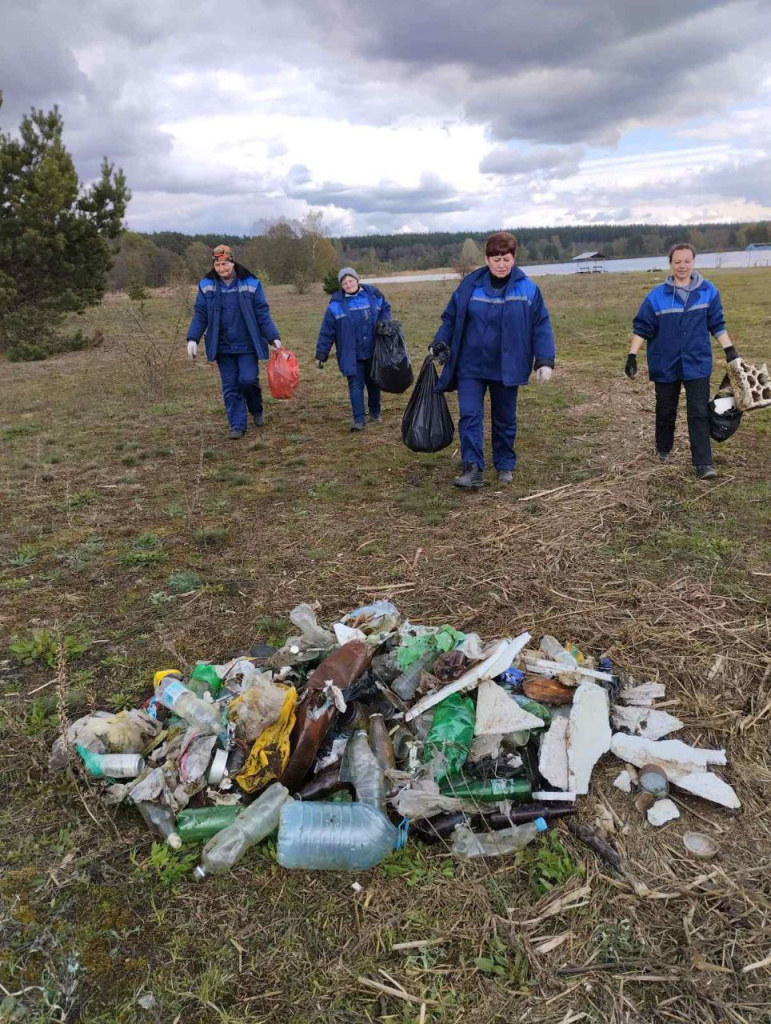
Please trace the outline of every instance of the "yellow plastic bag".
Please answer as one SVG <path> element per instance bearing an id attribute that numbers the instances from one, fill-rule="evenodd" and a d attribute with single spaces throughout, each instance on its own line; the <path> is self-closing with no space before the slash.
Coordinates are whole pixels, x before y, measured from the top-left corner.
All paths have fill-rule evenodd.
<path id="1" fill-rule="evenodd" d="M 278 719 L 271 725 L 264 729 L 254 742 L 242 772 L 235 779 L 244 791 L 250 793 L 263 787 L 281 775 L 288 762 L 290 753 L 290 735 L 295 723 L 297 694 L 293 687 L 281 687 L 287 691 Z"/>

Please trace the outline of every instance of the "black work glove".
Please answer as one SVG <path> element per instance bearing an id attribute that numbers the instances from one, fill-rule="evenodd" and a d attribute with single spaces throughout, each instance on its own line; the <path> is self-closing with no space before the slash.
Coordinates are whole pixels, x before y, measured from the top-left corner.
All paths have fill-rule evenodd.
<path id="1" fill-rule="evenodd" d="M 739 357 L 735 347 L 732 345 L 727 348 L 724 351 L 726 362 L 731 362 Z"/>
<path id="2" fill-rule="evenodd" d="M 625 374 L 631 379 L 635 378 L 638 371 L 636 354 L 630 353 L 629 352 L 624 370 Z"/>
<path id="3" fill-rule="evenodd" d="M 326 358 L 318 358 L 316 361 L 317 366 L 319 369 L 323 369 L 323 367 L 326 361 Z"/>
<path id="4" fill-rule="evenodd" d="M 440 341 L 436 341 L 429 347 L 429 351 L 434 358 L 436 358 L 440 365 L 443 366 L 447 363 L 450 353 L 450 347 L 445 343 Z"/>

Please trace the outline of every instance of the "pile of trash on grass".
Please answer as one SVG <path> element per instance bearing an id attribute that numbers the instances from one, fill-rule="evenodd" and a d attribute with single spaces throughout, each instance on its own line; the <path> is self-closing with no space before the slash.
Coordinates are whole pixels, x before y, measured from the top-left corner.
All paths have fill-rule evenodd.
<path id="1" fill-rule="evenodd" d="M 733 789 L 707 766 L 727 764 L 724 750 L 699 749 L 665 737 L 683 727 L 680 720 L 653 705 L 665 696 L 662 683 L 623 683 L 606 657 L 598 662 L 546 635 L 535 650 L 528 632 L 483 646 L 479 637 L 452 628 L 412 625 L 391 602 L 380 601 L 348 613 L 329 630 L 319 625 L 313 608 L 303 603 L 289 617 L 300 632 L 277 650 L 259 643 L 248 654 L 221 666 L 199 661 L 187 679 L 177 669 L 157 672 L 154 693 L 141 709 L 95 713 L 77 720 L 54 744 L 49 767 L 57 771 L 75 757 L 91 778 L 103 780 L 108 803 L 132 803 L 150 828 L 177 850 L 183 843 L 205 841 L 196 878 L 228 872 L 246 851 L 278 829 L 277 860 L 285 868 L 356 870 L 369 869 L 412 836 L 430 843 L 443 838 L 462 859 L 506 854 L 525 846 L 555 818 L 574 814 L 577 797 L 588 793 L 594 764 L 609 750 L 625 764 L 614 784 L 626 793 L 637 787 L 636 807 L 657 827 L 680 815 L 668 793 L 671 786 L 734 810 L 741 805 Z M 700 833 L 685 833 L 684 844 L 697 857 L 716 853 L 712 839 Z M 578 825 L 570 830 L 613 863 L 614 850 Z"/>

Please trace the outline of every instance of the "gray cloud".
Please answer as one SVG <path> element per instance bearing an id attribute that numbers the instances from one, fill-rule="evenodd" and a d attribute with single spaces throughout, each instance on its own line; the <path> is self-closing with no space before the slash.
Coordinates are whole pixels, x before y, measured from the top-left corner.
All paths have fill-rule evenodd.
<path id="1" fill-rule="evenodd" d="M 290 182 L 287 183 L 287 193 L 290 197 L 303 199 L 312 206 L 332 206 L 363 214 L 383 213 L 402 214 L 448 213 L 468 210 L 470 206 L 468 199 L 463 197 L 453 188 L 432 175 L 424 175 L 418 187 L 408 187 L 386 182 L 370 187 L 349 185 L 331 182 L 316 186 L 297 186 Z"/>
<path id="2" fill-rule="evenodd" d="M 550 178 L 566 178 L 577 172 L 584 149 L 578 145 L 571 147 L 536 147 L 528 151 L 521 149 L 511 149 L 500 147 L 489 152 L 480 163 L 479 170 L 483 173 L 502 175 L 527 175 L 538 173 Z"/>

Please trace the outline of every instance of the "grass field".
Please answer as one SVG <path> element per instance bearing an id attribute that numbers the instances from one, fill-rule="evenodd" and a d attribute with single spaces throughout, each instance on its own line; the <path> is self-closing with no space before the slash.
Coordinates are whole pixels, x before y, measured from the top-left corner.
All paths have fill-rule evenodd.
<path id="1" fill-rule="evenodd" d="M 192 294 L 157 293 L 142 306 L 112 295 L 78 323 L 105 333 L 103 346 L 36 364 L 2 364 L 0 438 L 0 622 L 7 641 L 0 655 L 0 983 L 1 1020 L 117 1022 L 283 1022 L 487 1022 L 749 1024 L 769 1021 L 769 967 L 755 967 L 771 952 L 771 786 L 768 600 L 771 575 L 768 486 L 771 412 L 747 415 L 737 436 L 714 452 L 720 479 L 702 485 L 691 476 L 682 410 L 674 461 L 666 467 L 653 458 L 653 386 L 622 376 L 631 315 L 655 279 L 643 274 L 543 279 L 557 338 L 559 362 L 553 383 L 522 393 L 515 487 L 464 495 L 451 488 L 458 452 L 416 457 L 401 445 L 399 425 L 406 396 L 385 396 L 384 423 L 350 435 L 346 384 L 332 362 L 318 372 L 311 359 L 325 296 L 267 290 L 284 343 L 300 355 L 303 381 L 291 403 L 266 402 L 265 428 L 229 442 L 216 369 L 185 359 L 184 339 Z M 597 770 L 579 819 L 606 821 L 627 868 L 617 876 L 559 825 L 550 843 L 509 860 L 463 865 L 414 841 L 351 888 L 352 876 L 282 872 L 267 847 L 250 856 L 230 875 L 195 885 L 185 860 L 156 847 L 134 813 L 102 806 L 96 788 L 73 774 L 49 775 L 46 757 L 62 722 L 92 709 L 133 707 L 149 693 L 153 670 L 235 655 L 255 642 L 283 640 L 289 610 L 301 600 L 319 601 L 324 622 L 374 597 L 391 597 L 412 620 L 476 630 L 485 637 L 550 632 L 642 678 L 666 681 L 670 709 L 685 721 L 684 740 L 728 749 L 727 776 L 745 805 L 736 817 L 702 801 L 683 797 L 681 819 L 655 832 L 611 784 L 621 765 L 609 757 Z M 723 295 L 731 334 L 745 359 L 771 362 L 771 270 L 711 274 Z M 394 285 L 386 290 L 419 366 L 452 285 Z M 688 828 L 708 831 L 721 845 L 718 861 L 689 861 L 679 838 Z M 360 978 L 403 989 L 410 999 L 377 993 Z M 399 950 L 394 945 L 422 940 L 436 943 Z"/>

